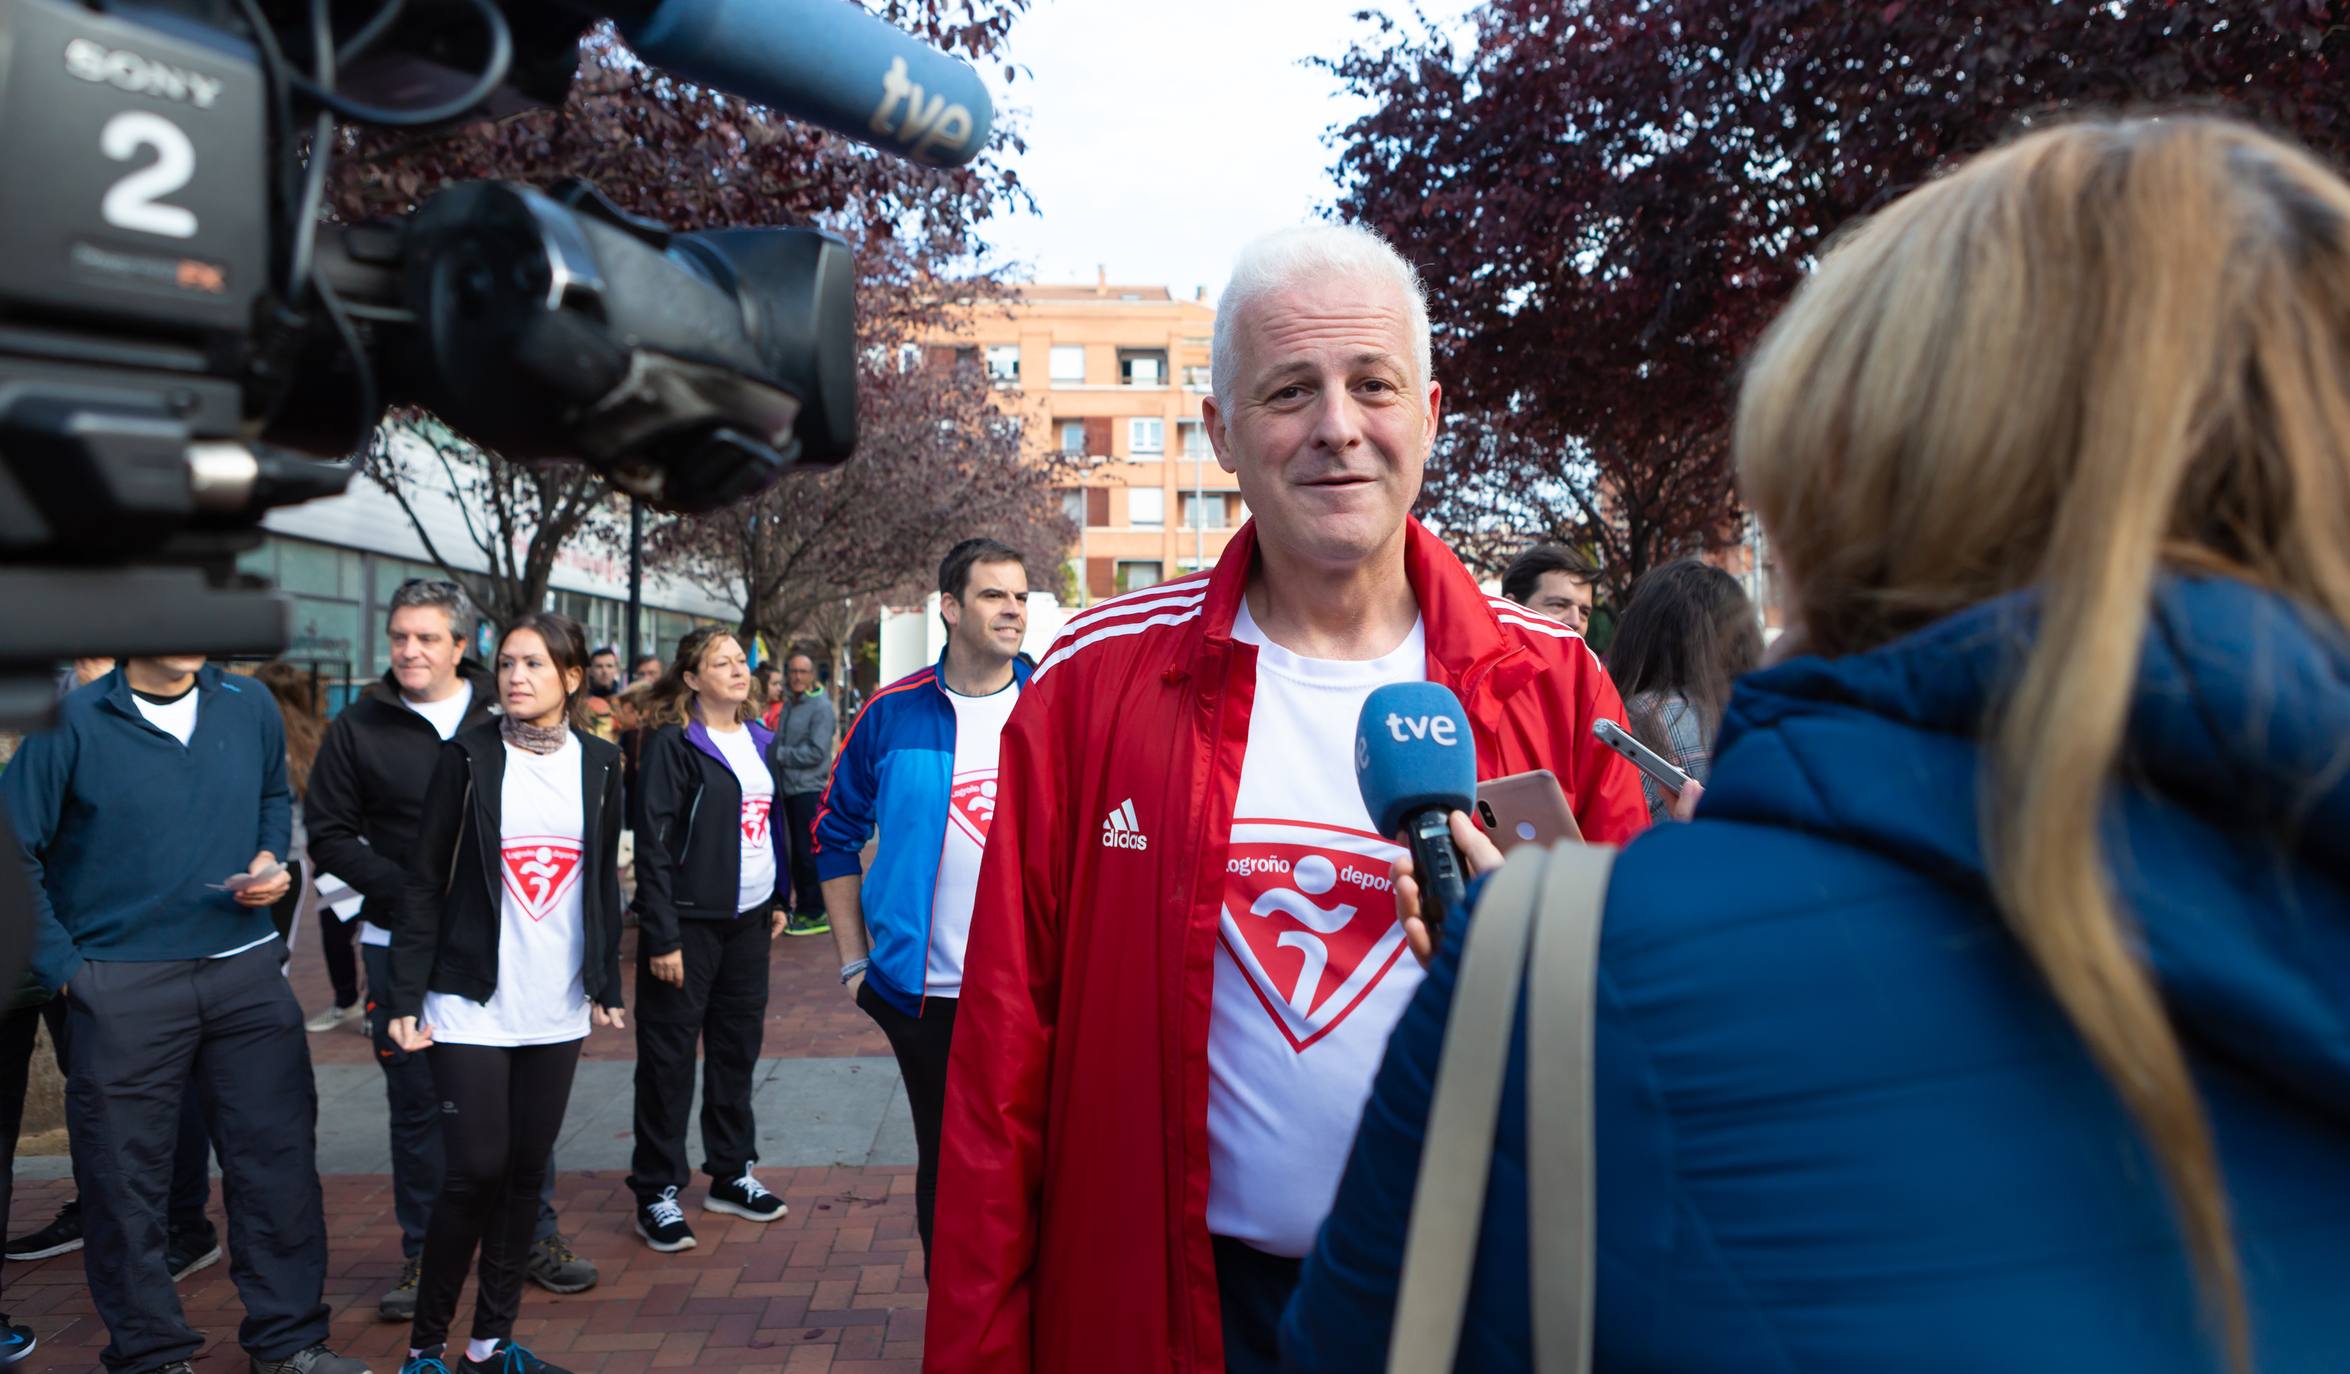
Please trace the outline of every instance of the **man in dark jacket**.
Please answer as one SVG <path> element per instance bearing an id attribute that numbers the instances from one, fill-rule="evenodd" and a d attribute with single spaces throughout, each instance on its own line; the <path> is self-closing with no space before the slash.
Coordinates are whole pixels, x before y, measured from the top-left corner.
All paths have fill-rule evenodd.
<path id="1" fill-rule="evenodd" d="M 829 933 L 813 849 L 812 828 L 829 777 L 838 722 L 832 701 L 818 682 L 813 657 L 801 651 L 789 655 L 785 667 L 785 695 L 773 725 L 774 740 L 769 759 L 785 809 L 792 905 L 784 933 L 793 937 Z"/>
<path id="2" fill-rule="evenodd" d="M 183 1370 L 202 1343 L 181 1312 L 165 1260 L 167 1196 L 184 1095 L 196 1090 L 221 1157 L 236 1284 L 247 1314 L 238 1334 L 257 1374 L 364 1374 L 365 1365 L 329 1351 L 322 1288 L 327 1256 L 322 1194 L 315 1163 L 316 1094 L 299 1005 L 280 973 L 280 945 L 268 910 L 291 886 L 284 864 L 292 816 L 283 725 L 271 694 L 189 656 L 136 658 L 66 699 L 56 729 L 28 740 L 0 781 L 35 896 L 34 973 L 44 988 L 69 992 L 68 1130 L 83 1201 L 85 1271 L 93 1301 L 112 1338 L 102 1361 L 123 1374 Z"/>
<path id="3" fill-rule="evenodd" d="M 388 628 L 391 669 L 339 714 L 324 733 L 304 804 L 310 852 L 321 870 L 334 873 L 362 896 L 360 935 L 375 1052 L 386 1079 L 395 1203 L 406 1262 L 400 1279 L 379 1301 L 384 1320 L 411 1320 L 430 1205 L 440 1187 L 443 1163 L 438 1094 L 425 1060 L 400 1049 L 388 1035 L 389 931 L 408 877 L 424 796 L 442 740 L 491 716 L 496 696 L 489 672 L 462 656 L 472 634 L 473 612 L 454 583 L 418 579 L 402 585 L 393 596 Z M 573 1254 L 557 1229 L 551 1166 L 526 1272 L 540 1286 L 559 1293 L 582 1292 L 599 1281 L 595 1266 Z"/>

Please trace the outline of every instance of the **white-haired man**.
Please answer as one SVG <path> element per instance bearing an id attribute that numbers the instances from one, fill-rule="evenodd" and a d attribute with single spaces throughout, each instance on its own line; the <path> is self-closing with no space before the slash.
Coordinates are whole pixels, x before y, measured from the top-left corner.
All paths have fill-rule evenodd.
<path id="1" fill-rule="evenodd" d="M 1439 415 L 1423 299 L 1411 267 L 1368 231 L 1318 224 L 1273 234 L 1246 248 L 1219 305 L 1206 424 L 1221 465 L 1236 474 L 1253 516 L 1212 571 L 1109 601 L 1075 618 L 1045 657 L 1002 739 L 998 804 L 973 923 L 948 1090 L 925 1361 L 931 1371 L 1271 1370 L 1278 1315 L 1330 1201 L 1384 1042 L 1421 975 L 1404 942 L 1387 876 L 1398 847 L 1371 830 L 1351 769 L 1354 720 L 1373 686 L 1422 679 L 1447 684 L 1464 699 L 1486 777 L 1547 767 L 1562 780 L 1586 836 L 1621 842 L 1646 819 L 1636 775 L 1588 734 L 1595 717 L 1623 718 L 1617 693 L 1576 634 L 1482 591 L 1449 551 L 1409 517 Z"/>

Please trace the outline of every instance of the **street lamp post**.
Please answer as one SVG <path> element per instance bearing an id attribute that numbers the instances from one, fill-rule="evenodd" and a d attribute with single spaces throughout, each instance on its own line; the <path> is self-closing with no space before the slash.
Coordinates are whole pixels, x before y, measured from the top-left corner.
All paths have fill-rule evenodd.
<path id="1" fill-rule="evenodd" d="M 632 672 L 643 653 L 641 628 L 642 606 L 642 575 L 644 522 L 643 507 L 633 496 L 630 500 L 629 537 L 628 596 L 626 619 L 626 638 L 628 646 L 628 671 Z"/>

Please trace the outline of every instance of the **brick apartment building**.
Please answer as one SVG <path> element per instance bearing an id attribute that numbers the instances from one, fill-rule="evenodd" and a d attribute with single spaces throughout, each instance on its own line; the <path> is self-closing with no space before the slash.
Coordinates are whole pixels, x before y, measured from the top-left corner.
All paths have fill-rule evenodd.
<path id="1" fill-rule="evenodd" d="M 1104 278 L 1091 285 L 1031 285 L 1018 303 L 984 308 L 964 333 L 928 344 L 954 361 L 979 363 L 1005 394 L 1006 408 L 1022 416 L 1030 445 L 1039 454 L 1056 450 L 1079 459 L 1083 475 L 1063 492 L 1066 511 L 1081 533 L 1067 553 L 1080 606 L 1212 564 L 1246 516 L 1235 479 L 1218 467 L 1200 419 L 1200 400 L 1208 394 L 1213 307 L 1203 294 L 1180 300 L 1165 286 L 1114 285 Z"/>

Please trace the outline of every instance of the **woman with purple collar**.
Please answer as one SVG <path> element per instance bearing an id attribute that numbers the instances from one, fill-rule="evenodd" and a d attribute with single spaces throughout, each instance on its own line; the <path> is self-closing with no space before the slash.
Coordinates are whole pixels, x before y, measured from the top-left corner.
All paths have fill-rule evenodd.
<path id="1" fill-rule="evenodd" d="M 698 1040 L 703 1062 L 702 1140 L 710 1186 L 701 1208 L 764 1223 L 783 1217 L 787 1206 L 753 1175 L 755 1132 L 751 1099 L 767 1004 L 769 948 L 788 911 L 777 900 L 778 866 L 771 822 L 776 784 L 763 760 L 771 737 L 750 706 L 751 677 L 744 651 L 733 634 L 707 627 L 685 635 L 654 693 L 639 771 L 635 907 L 638 913 L 638 1051 L 631 1188 L 635 1196 L 634 1230 L 656 1251 L 675 1252 L 697 1244 L 677 1195 L 690 1178 L 685 1142 Z"/>

